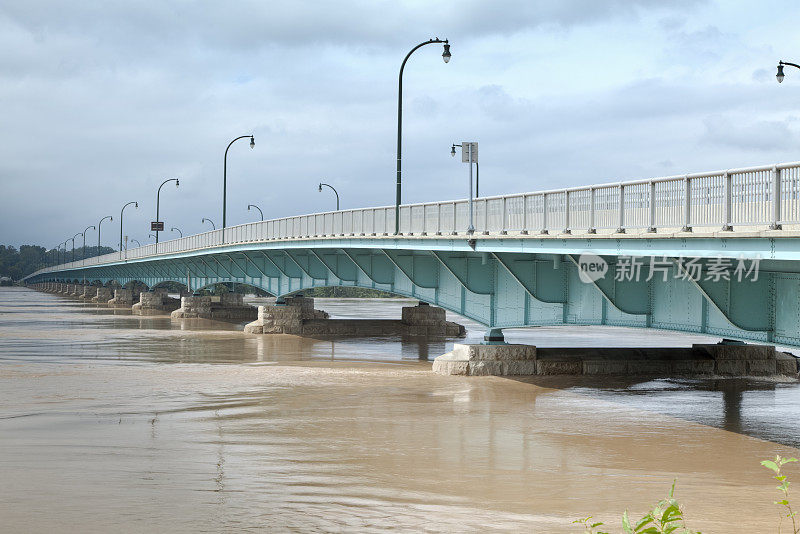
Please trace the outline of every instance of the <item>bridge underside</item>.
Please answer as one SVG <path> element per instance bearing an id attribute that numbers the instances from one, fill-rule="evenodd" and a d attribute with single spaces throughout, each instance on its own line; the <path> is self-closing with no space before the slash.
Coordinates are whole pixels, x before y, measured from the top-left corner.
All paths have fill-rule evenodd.
<path id="1" fill-rule="evenodd" d="M 214 283 L 231 282 L 249 284 L 281 297 L 313 287 L 342 286 L 372 288 L 414 298 L 448 309 L 494 329 L 543 325 L 606 325 L 664 329 L 708 334 L 764 342 L 800 346 L 800 262 L 775 259 L 761 260 L 757 278 L 738 281 L 732 276 L 716 280 L 690 279 L 678 259 L 684 251 L 660 254 L 659 268 L 650 277 L 650 266 L 644 260 L 638 280 L 616 280 L 614 274 L 623 258 L 619 250 L 593 250 L 609 264 L 609 275 L 594 282 L 583 282 L 579 275 L 579 256 L 550 246 L 520 251 L 507 246 L 444 241 L 437 246 L 399 246 L 395 240 L 358 243 L 346 239 L 341 243 L 305 241 L 235 246 L 37 274 L 26 282 L 62 281 L 113 283 L 124 284 L 137 281 L 151 287 L 168 280 L 191 286 L 192 291 Z"/>

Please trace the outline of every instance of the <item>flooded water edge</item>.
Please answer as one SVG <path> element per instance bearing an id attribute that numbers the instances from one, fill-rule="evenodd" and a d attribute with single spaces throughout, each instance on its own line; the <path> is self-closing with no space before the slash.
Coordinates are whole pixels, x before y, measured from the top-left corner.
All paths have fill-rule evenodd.
<path id="1" fill-rule="evenodd" d="M 163 321 L 96 313 L 49 295 L 0 292 L 0 498 L 0 518 L 7 531 L 46 532 L 377 531 L 505 531 L 577 532 L 570 520 L 591 514 L 616 526 L 624 507 L 637 514 L 666 493 L 674 477 L 692 527 L 707 532 L 771 532 L 776 524 L 774 483 L 758 462 L 777 453 L 798 456 L 798 449 L 744 434 L 741 427 L 780 429 L 783 418 L 797 413 L 797 386 L 777 383 L 770 388 L 739 383 L 739 431 L 724 430 L 735 404 L 721 391 L 699 382 L 581 383 L 574 379 L 541 381 L 437 376 L 410 344 L 395 340 L 388 350 L 380 339 L 339 341 L 319 340 L 304 340 L 290 336 L 246 336 L 240 332 L 187 329 Z M 785 432 L 795 444 L 798 431 L 788 420 Z"/>

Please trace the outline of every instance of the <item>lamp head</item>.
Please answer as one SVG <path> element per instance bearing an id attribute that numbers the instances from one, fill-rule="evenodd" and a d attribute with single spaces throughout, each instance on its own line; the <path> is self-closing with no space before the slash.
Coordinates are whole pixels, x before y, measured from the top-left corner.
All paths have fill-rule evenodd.
<path id="1" fill-rule="evenodd" d="M 453 144 L 451 147 L 451 151 L 450 153 L 452 157 L 455 157 L 456 153 L 455 145 Z"/>
<path id="2" fill-rule="evenodd" d="M 250 143 L 250 147 L 252 150 L 255 146 L 254 136 L 251 136 Z"/>
<path id="3" fill-rule="evenodd" d="M 451 57 L 450 46 L 448 43 L 443 44 L 444 50 L 442 56 L 443 60 L 445 63 L 449 63 Z"/>
<path id="4" fill-rule="evenodd" d="M 176 189 L 179 185 L 179 179 L 176 179 Z"/>
<path id="5" fill-rule="evenodd" d="M 777 68 L 777 74 L 776 76 L 778 83 L 782 83 L 785 77 L 784 73 L 783 68 L 784 67 L 782 62 L 780 62 Z"/>
<path id="6" fill-rule="evenodd" d="M 139 201 L 135 202 L 135 208 L 138 209 L 138 202 Z"/>
<path id="7" fill-rule="evenodd" d="M 318 187 L 318 191 L 321 192 L 322 192 L 322 184 L 320 183 Z"/>

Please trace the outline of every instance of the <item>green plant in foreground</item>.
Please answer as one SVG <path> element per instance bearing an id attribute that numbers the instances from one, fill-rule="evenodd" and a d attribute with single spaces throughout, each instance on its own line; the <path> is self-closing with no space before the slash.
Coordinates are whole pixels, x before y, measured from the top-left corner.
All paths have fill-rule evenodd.
<path id="1" fill-rule="evenodd" d="M 683 518 L 683 513 L 678 502 L 674 497 L 675 483 L 674 481 L 667 498 L 660 501 L 644 516 L 636 522 L 631 522 L 626 509 L 622 518 L 622 524 L 625 534 L 701 534 L 698 532 L 692 531 L 686 527 Z M 594 529 L 604 524 L 600 522 L 591 522 L 591 516 L 572 522 L 584 525 L 584 534 L 609 534 Z"/>
<path id="2" fill-rule="evenodd" d="M 795 458 L 786 458 L 776 455 L 775 460 L 765 460 L 760 463 L 775 473 L 774 477 L 780 483 L 777 489 L 783 493 L 784 499 L 773 502 L 782 507 L 786 513 L 786 515 L 781 514 L 778 530 L 780 534 L 781 528 L 781 524 L 784 517 L 790 518 L 792 522 L 792 530 L 793 534 L 800 534 L 800 529 L 798 529 L 795 516 L 797 515 L 792 509 L 788 499 L 788 492 L 790 483 L 785 475 L 782 474 L 781 467 L 787 463 L 795 462 L 799 461 Z"/>

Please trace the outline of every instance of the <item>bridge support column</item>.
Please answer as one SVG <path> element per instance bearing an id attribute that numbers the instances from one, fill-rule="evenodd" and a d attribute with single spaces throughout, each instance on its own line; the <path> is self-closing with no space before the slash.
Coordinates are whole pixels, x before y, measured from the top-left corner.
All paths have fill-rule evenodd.
<path id="1" fill-rule="evenodd" d="M 140 301 L 132 306 L 132 313 L 135 315 L 158 315 L 166 313 L 170 313 L 180 307 L 181 303 L 180 299 L 170 298 L 166 289 L 156 289 L 152 291 L 145 291 L 140 293 Z"/>
<path id="2" fill-rule="evenodd" d="M 134 299 L 133 290 L 121 288 L 114 291 L 114 297 L 108 301 L 108 305 L 113 307 L 120 308 L 129 308 L 133 306 Z"/>
<path id="3" fill-rule="evenodd" d="M 79 297 L 80 300 L 86 301 L 90 301 L 96 294 L 96 287 L 89 285 L 85 285 L 81 294 Z"/>
<path id="4" fill-rule="evenodd" d="M 716 345 L 694 345 L 690 348 L 683 347 L 673 348 L 538 348 L 527 345 L 477 345 L 455 344 L 453 351 L 435 358 L 432 371 L 446 375 L 597 375 L 646 376 L 650 377 L 695 376 L 713 377 L 718 376 L 775 376 L 780 375 L 798 377 L 798 358 L 775 350 L 775 346 L 734 344 L 724 342 Z"/>
<path id="5" fill-rule="evenodd" d="M 466 331 L 462 325 L 446 321 L 445 310 L 422 303 L 418 306 L 403 307 L 401 320 L 373 319 L 329 319 L 328 314 L 323 311 L 314 309 L 314 299 L 299 296 L 285 298 L 285 303 L 259 307 L 258 319 L 245 327 L 245 333 L 264 334 L 325 335 L 350 336 L 405 335 L 441 337 L 463 337 Z"/>
<path id="6" fill-rule="evenodd" d="M 187 296 L 181 297 L 181 306 L 170 314 L 173 319 L 190 318 L 198 318 L 220 320 L 237 322 L 256 319 L 258 312 L 257 308 L 244 304 L 242 295 L 235 293 L 227 293 L 220 296 Z"/>
<path id="7" fill-rule="evenodd" d="M 114 297 L 113 292 L 110 288 L 106 287 L 98 287 L 97 286 L 95 296 L 90 300 L 95 303 L 106 304 Z"/>

